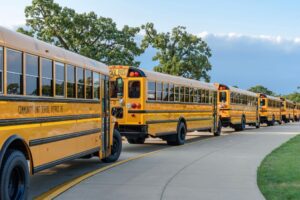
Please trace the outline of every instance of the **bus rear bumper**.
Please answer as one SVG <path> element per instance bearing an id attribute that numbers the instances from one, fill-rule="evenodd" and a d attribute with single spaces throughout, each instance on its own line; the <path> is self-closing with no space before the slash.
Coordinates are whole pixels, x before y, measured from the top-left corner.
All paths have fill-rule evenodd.
<path id="1" fill-rule="evenodd" d="M 130 139 L 139 138 L 147 138 L 148 136 L 148 126 L 146 125 L 119 125 L 118 128 L 121 135 L 122 136 L 123 136 Z"/>
<path id="2" fill-rule="evenodd" d="M 265 124 L 263 123 L 268 123 L 268 119 L 267 116 L 260 116 L 260 123 Z"/>

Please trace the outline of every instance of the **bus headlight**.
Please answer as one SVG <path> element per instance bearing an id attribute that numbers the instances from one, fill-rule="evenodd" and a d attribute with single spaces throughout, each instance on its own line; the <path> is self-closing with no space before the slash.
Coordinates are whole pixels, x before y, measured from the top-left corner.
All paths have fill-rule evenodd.
<path id="1" fill-rule="evenodd" d="M 124 99 L 122 98 L 120 99 L 119 100 L 119 104 L 122 106 L 124 106 Z"/>

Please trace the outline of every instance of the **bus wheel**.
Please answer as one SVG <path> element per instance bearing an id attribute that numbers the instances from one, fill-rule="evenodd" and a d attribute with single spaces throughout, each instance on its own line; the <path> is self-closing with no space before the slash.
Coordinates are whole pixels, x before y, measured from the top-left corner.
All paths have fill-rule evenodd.
<path id="1" fill-rule="evenodd" d="M 242 117 L 241 126 L 241 131 L 245 130 L 246 126 L 246 122 L 245 117 Z"/>
<path id="2" fill-rule="evenodd" d="M 2 174 L 0 178 L 0 199 L 4 200 L 5 199 L 27 199 L 29 186 L 29 172 L 27 160 L 22 152 L 15 150 L 8 152 L 8 156 L 6 158 L 2 167 Z"/>
<path id="3" fill-rule="evenodd" d="M 113 135 L 113 143 L 111 153 L 111 155 L 101 160 L 104 161 L 102 162 L 108 163 L 117 161 L 121 153 L 122 149 L 122 139 L 120 134 L 118 130 L 115 129 Z"/>
<path id="4" fill-rule="evenodd" d="M 259 127 L 260 129 L 260 124 L 261 126 L 260 122 L 256 122 L 255 126 L 257 130 Z"/>
<path id="5" fill-rule="evenodd" d="M 221 120 L 219 120 L 218 125 L 214 133 L 214 136 L 220 136 L 221 134 L 222 124 Z"/>
<path id="6" fill-rule="evenodd" d="M 184 123 L 182 122 L 181 122 L 178 127 L 177 134 L 173 137 L 168 140 L 167 139 L 167 144 L 170 145 L 183 145 L 185 142 L 186 133 L 187 133 L 186 127 Z"/>
<path id="7" fill-rule="evenodd" d="M 246 126 L 246 122 L 244 116 L 241 118 L 241 124 L 235 125 L 234 127 L 235 131 L 243 131 L 244 130 Z"/>
<path id="8" fill-rule="evenodd" d="M 144 144 L 145 140 L 145 138 L 137 138 L 131 139 L 133 138 L 127 138 L 128 143 L 131 144 Z"/>
<path id="9" fill-rule="evenodd" d="M 274 126 L 275 122 L 275 116 L 273 115 L 272 117 L 271 126 Z"/>

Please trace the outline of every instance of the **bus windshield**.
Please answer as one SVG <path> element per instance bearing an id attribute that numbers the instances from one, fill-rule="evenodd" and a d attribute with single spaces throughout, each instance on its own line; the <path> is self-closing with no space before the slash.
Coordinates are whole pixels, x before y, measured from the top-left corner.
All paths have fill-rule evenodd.
<path id="1" fill-rule="evenodd" d="M 227 94 L 224 90 L 224 92 L 220 92 L 219 102 L 226 102 L 227 100 Z"/>
<path id="2" fill-rule="evenodd" d="M 111 81 L 110 84 L 110 97 L 113 98 L 122 98 L 123 96 L 123 89 L 124 83 L 122 78 L 117 78 L 116 81 Z"/>
<path id="3" fill-rule="evenodd" d="M 129 81 L 128 86 L 128 87 L 129 95 L 128 93 L 129 98 L 140 98 L 140 81 Z"/>

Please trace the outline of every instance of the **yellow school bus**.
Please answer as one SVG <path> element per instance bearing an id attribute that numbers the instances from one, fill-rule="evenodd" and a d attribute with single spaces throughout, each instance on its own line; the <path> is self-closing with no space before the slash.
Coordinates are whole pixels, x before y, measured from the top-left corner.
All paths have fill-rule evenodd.
<path id="1" fill-rule="evenodd" d="M 108 67 L 101 63 L 23 35 L 0 27 L 0 152 L 0 199 L 27 199 L 29 184 L 29 175 L 73 159 L 96 156 L 106 162 L 111 162 L 118 159 L 121 149 L 121 137 L 117 131 L 113 132 L 110 128 L 109 100 L 108 89 Z"/>
<path id="2" fill-rule="evenodd" d="M 275 122 L 278 122 L 280 125 L 282 121 L 281 117 L 281 104 L 282 102 L 280 98 L 267 95 L 263 94 L 259 94 L 260 98 L 260 104 L 259 109 L 260 123 L 263 123 L 268 125 L 269 126 L 273 126 Z"/>
<path id="3" fill-rule="evenodd" d="M 285 98 L 281 97 L 282 102 L 281 107 L 281 111 L 282 119 L 285 123 L 289 123 L 290 121 L 294 121 L 294 111 L 295 103 Z"/>
<path id="4" fill-rule="evenodd" d="M 295 103 L 294 116 L 294 120 L 298 122 L 299 120 L 300 122 L 300 103 Z"/>
<path id="5" fill-rule="evenodd" d="M 144 143 L 147 137 L 151 137 L 160 138 L 166 141 L 170 145 L 180 145 L 184 144 L 187 131 L 200 130 L 207 130 L 212 131 L 215 135 L 219 135 L 221 126 L 218 126 L 217 107 L 216 102 L 217 92 L 213 84 L 203 83 L 199 81 L 184 78 L 140 69 L 134 67 L 122 66 L 110 66 L 110 82 L 111 113 L 115 118 L 119 132 L 126 137 L 129 143 L 136 144 L 140 144 Z"/>
<path id="6" fill-rule="evenodd" d="M 245 129 L 246 125 L 254 126 L 258 129 L 260 126 L 258 110 L 258 98 L 257 94 L 252 92 L 233 87 L 222 84 L 215 84 L 218 90 L 219 95 L 218 101 L 219 113 L 221 121 L 223 127 L 229 127 L 233 128 L 237 131 L 241 131 Z"/>

